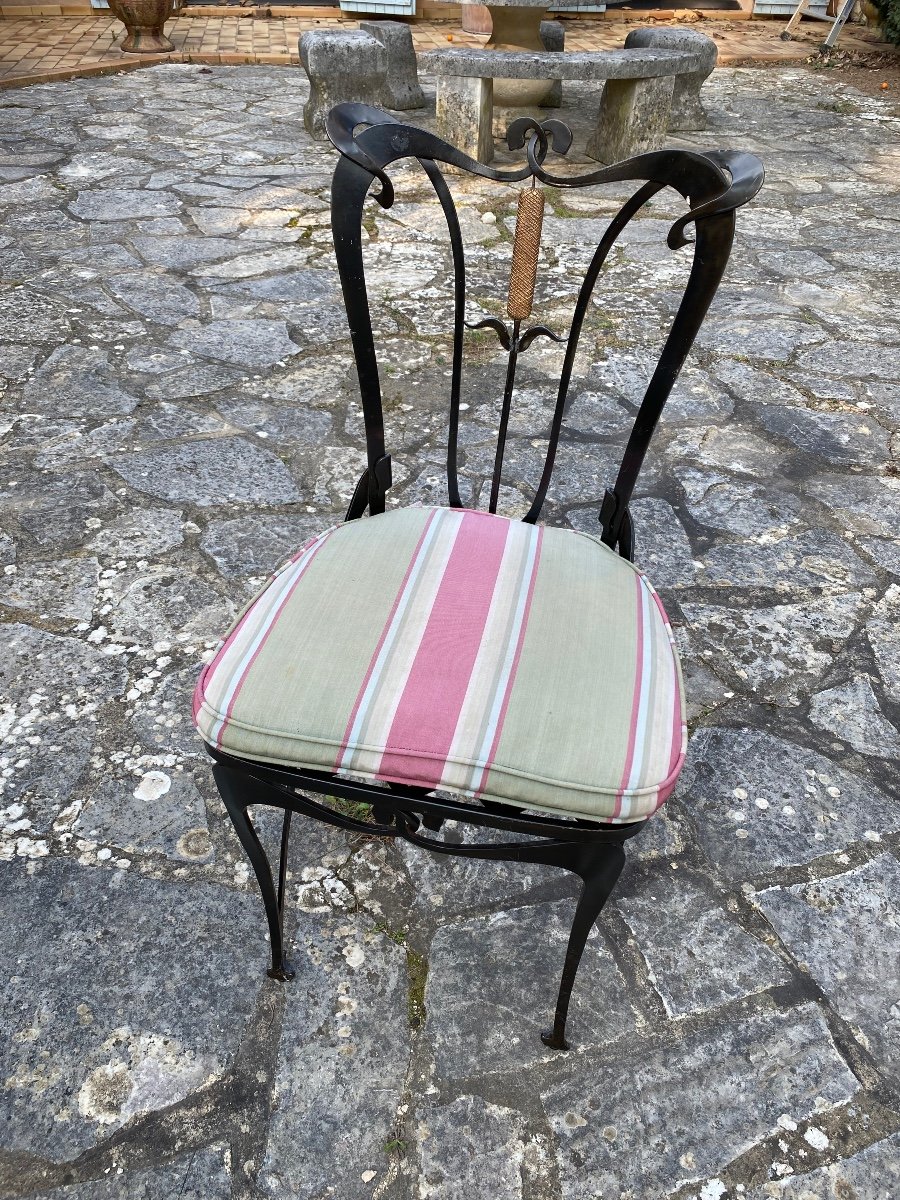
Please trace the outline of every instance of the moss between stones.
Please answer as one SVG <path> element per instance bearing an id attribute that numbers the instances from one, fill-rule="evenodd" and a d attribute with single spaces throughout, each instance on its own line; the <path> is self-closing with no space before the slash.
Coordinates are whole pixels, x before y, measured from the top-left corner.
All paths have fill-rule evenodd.
<path id="1" fill-rule="evenodd" d="M 396 944 L 406 948 L 408 983 L 408 1017 L 410 1026 L 413 1030 L 420 1028 L 424 1022 L 426 1013 L 424 997 L 428 970 L 428 963 L 424 956 L 417 953 L 406 946 L 406 931 L 397 929 L 393 929 L 382 921 L 375 925 L 375 929 L 389 938 Z"/>
<path id="2" fill-rule="evenodd" d="M 404 945 L 406 940 L 406 935 L 405 931 L 392 929 L 381 921 L 375 925 L 376 931 L 383 933 L 397 945 Z"/>
<path id="3" fill-rule="evenodd" d="M 348 801 L 339 797 L 330 796 L 325 798 L 329 806 L 345 817 L 362 822 L 369 822 L 371 818 L 371 807 L 368 803 Z"/>
<path id="4" fill-rule="evenodd" d="M 562 189 L 547 186 L 544 190 L 547 201 L 554 215 L 558 217 L 573 218 L 584 218 L 585 214 L 569 207 L 565 200 L 565 194 Z"/>
<path id="5" fill-rule="evenodd" d="M 425 998 L 425 989 L 428 971 L 428 964 L 426 959 L 407 947 L 407 968 L 409 980 L 408 1003 L 408 1016 L 411 1029 L 418 1029 L 423 1025 L 426 1017 Z"/>

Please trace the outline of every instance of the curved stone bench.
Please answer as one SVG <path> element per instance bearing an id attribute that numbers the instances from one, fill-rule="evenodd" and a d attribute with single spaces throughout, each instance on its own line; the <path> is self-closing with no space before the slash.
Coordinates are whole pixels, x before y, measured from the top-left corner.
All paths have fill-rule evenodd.
<path id="1" fill-rule="evenodd" d="M 609 164 L 661 146 L 667 130 L 676 76 L 701 72 L 705 59 L 700 50 L 676 50 L 649 48 L 630 48 L 616 51 L 590 52 L 491 51 L 483 49 L 435 50 L 420 56 L 420 68 L 437 76 L 437 118 L 439 135 L 485 164 L 493 159 L 491 127 L 494 77 L 596 81 L 604 83 L 597 125 L 587 143 L 587 155 Z"/>
<path id="2" fill-rule="evenodd" d="M 702 65 L 695 71 L 678 74 L 675 79 L 669 125 L 669 130 L 701 130 L 707 127 L 707 115 L 701 101 L 701 86 L 717 64 L 718 51 L 715 41 L 706 35 L 689 29 L 665 27 L 634 29 L 626 37 L 625 48 L 652 48 L 700 53 Z"/>

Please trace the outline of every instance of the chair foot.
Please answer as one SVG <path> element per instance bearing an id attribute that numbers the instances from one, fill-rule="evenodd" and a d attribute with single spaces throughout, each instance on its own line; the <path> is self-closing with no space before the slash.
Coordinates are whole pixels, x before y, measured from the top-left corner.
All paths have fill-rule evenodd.
<path id="1" fill-rule="evenodd" d="M 549 1048 L 562 1051 L 568 1051 L 571 1045 L 566 1041 L 564 1037 L 557 1037 L 556 1033 L 552 1030 L 545 1030 L 540 1033 L 541 1041 Z"/>
<path id="2" fill-rule="evenodd" d="M 268 969 L 266 973 L 269 978 L 282 982 L 291 982 L 295 977 L 296 973 L 289 961 L 285 959 L 278 967 L 274 966 Z"/>

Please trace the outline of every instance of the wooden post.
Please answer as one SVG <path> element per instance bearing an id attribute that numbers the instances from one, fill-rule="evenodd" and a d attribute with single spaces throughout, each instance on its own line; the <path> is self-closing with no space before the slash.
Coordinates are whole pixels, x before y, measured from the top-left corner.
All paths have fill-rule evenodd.
<path id="1" fill-rule="evenodd" d="M 781 40 L 789 41 L 792 40 L 792 35 L 800 23 L 804 12 L 808 8 L 810 0 L 799 0 L 797 7 L 780 36 Z"/>

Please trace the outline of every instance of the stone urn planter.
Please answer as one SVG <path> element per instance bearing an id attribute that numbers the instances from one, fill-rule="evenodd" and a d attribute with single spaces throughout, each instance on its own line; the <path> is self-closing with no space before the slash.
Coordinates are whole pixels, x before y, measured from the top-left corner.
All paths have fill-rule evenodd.
<path id="1" fill-rule="evenodd" d="M 174 51 L 175 45 L 165 36 L 164 25 L 178 5 L 175 0 L 109 0 L 109 5 L 114 14 L 126 27 L 127 35 L 121 45 L 122 52 L 143 53 L 168 53 Z"/>

